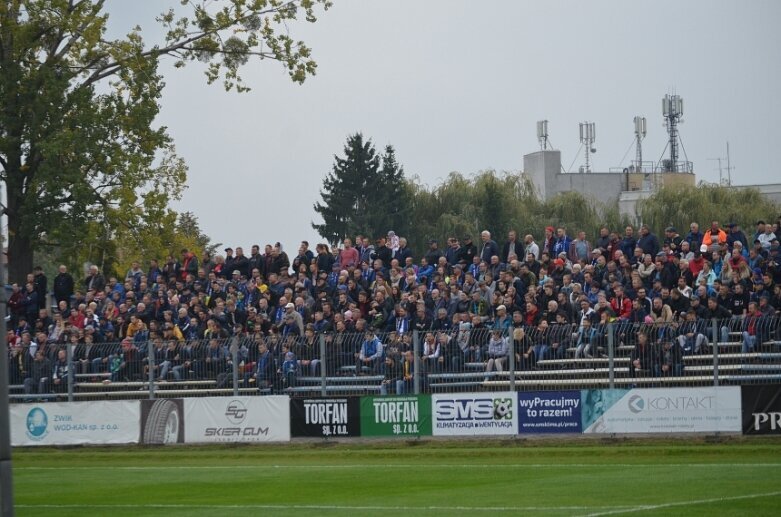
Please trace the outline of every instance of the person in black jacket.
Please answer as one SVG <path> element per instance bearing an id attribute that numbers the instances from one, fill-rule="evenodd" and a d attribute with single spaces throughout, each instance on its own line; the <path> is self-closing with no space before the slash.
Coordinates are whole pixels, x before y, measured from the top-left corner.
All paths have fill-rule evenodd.
<path id="1" fill-rule="evenodd" d="M 649 254 L 654 258 L 660 250 L 660 245 L 657 237 L 650 232 L 650 228 L 645 224 L 641 226 L 640 233 L 640 237 L 636 243 L 637 247 L 641 248 L 645 254 Z"/>
<path id="2" fill-rule="evenodd" d="M 53 390 L 58 393 L 62 393 L 67 391 L 69 375 L 69 369 L 70 365 L 67 360 L 67 352 L 63 349 L 59 349 L 57 355 L 57 359 L 53 366 L 52 377 Z"/>
<path id="3" fill-rule="evenodd" d="M 630 376 L 633 378 L 637 376 L 637 370 L 645 370 L 650 372 L 654 371 L 658 364 L 658 356 L 654 347 L 649 341 L 648 336 L 645 332 L 638 332 L 637 337 L 637 343 L 632 351 L 630 358 L 630 366 L 629 364 Z"/>
<path id="4" fill-rule="evenodd" d="M 48 285 L 48 281 L 41 266 L 36 266 L 33 271 L 33 280 L 34 288 L 38 296 L 38 308 L 41 309 L 46 307 L 46 302 Z"/>
<path id="5" fill-rule="evenodd" d="M 381 395 L 395 394 L 399 395 L 403 394 L 403 386 L 404 372 L 402 359 L 397 351 L 386 356 L 385 361 L 385 376 L 381 384 L 380 389 Z"/>
<path id="6" fill-rule="evenodd" d="M 708 298 L 707 309 L 704 315 L 707 321 L 705 329 L 705 333 L 714 345 L 719 341 L 725 343 L 729 341 L 729 323 L 732 316 L 728 309 L 719 304 L 718 299 L 715 295 Z M 713 319 L 717 320 L 717 326 L 719 330 L 719 336 L 714 336 L 712 329 L 713 328 L 712 321 Z"/>
<path id="7" fill-rule="evenodd" d="M 44 351 L 39 349 L 35 352 L 35 357 L 28 372 L 28 376 L 24 380 L 24 393 L 29 394 L 37 393 L 40 394 L 49 393 L 49 389 L 51 377 L 53 371 L 52 367 L 52 363 L 45 354 Z"/>
<path id="8" fill-rule="evenodd" d="M 393 257 L 393 251 L 387 247 L 386 240 L 385 236 L 382 236 L 376 239 L 376 245 L 375 250 L 370 256 L 373 261 L 378 259 L 382 261 L 383 266 L 389 266 Z"/>
<path id="9" fill-rule="evenodd" d="M 662 348 L 659 354 L 656 376 L 681 376 L 683 373 L 683 360 L 681 347 L 677 341 L 665 340 L 662 344 Z"/>
<path id="10" fill-rule="evenodd" d="M 477 249 L 473 242 L 470 235 L 466 235 L 462 241 L 463 243 L 458 253 L 458 261 L 459 263 L 468 267 L 473 263 L 473 258 L 477 253 Z"/>
<path id="11" fill-rule="evenodd" d="M 65 301 L 69 306 L 70 300 L 74 293 L 74 278 L 68 273 L 65 265 L 60 265 L 58 274 L 54 277 L 53 288 L 54 297 L 58 305 L 61 301 Z"/>

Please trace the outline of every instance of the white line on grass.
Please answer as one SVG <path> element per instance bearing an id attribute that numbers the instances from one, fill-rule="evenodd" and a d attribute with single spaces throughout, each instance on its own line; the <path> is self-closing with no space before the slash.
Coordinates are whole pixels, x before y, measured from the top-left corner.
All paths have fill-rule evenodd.
<path id="1" fill-rule="evenodd" d="M 614 463 L 596 464 L 579 463 L 574 464 L 432 464 L 414 463 L 416 464 L 353 464 L 331 465 L 304 464 L 298 465 L 178 465 L 140 466 L 82 466 L 60 467 L 26 466 L 14 467 L 14 470 L 135 470 L 143 471 L 152 470 L 213 470 L 250 469 L 255 470 L 272 468 L 273 469 L 367 469 L 372 468 L 376 469 L 449 468 L 565 468 L 682 468 L 686 467 L 703 468 L 736 468 L 781 467 L 781 463 L 713 463 L 667 464 L 663 463 L 651 464 Z"/>
<path id="2" fill-rule="evenodd" d="M 212 509 L 219 510 L 242 509 L 295 510 L 318 510 L 322 511 L 333 510 L 378 511 L 465 511 L 488 512 L 541 511 L 559 512 L 564 511 L 578 511 L 599 509 L 608 510 L 633 510 L 633 506 L 566 506 L 550 507 L 528 506 L 477 507 L 473 506 L 380 506 L 324 505 L 272 504 L 222 505 L 174 504 L 17 504 L 16 508 L 41 509 L 117 509 L 121 508 L 138 509 Z"/>
<path id="3" fill-rule="evenodd" d="M 768 497 L 781 496 L 781 491 L 767 493 L 743 495 L 739 496 L 724 497 L 687 501 L 674 502 L 655 505 L 644 505 L 629 509 L 616 509 L 587 514 L 581 517 L 600 517 L 610 515 L 648 511 L 670 508 L 723 502 L 750 499 Z"/>

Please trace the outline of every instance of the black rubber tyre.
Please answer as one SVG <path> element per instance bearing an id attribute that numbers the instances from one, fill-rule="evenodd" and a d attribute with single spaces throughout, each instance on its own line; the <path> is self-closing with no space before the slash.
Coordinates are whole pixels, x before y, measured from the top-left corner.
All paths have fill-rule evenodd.
<path id="1" fill-rule="evenodd" d="M 143 432 L 143 443 L 148 444 L 159 444 L 178 443 L 181 427 L 183 423 L 183 419 L 179 409 L 174 401 L 163 399 L 155 401 L 149 411 Z"/>

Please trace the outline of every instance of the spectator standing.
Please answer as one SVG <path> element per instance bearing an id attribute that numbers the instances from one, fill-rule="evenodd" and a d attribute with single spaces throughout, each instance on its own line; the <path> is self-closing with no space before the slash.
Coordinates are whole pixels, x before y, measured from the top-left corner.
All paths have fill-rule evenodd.
<path id="1" fill-rule="evenodd" d="M 485 262 L 488 265 L 491 261 L 491 257 L 499 255 L 499 251 L 497 243 L 491 238 L 491 234 L 488 230 L 481 231 L 482 248 L 480 254 L 481 261 Z"/>
<path id="2" fill-rule="evenodd" d="M 250 278 L 249 259 L 244 255 L 242 246 L 235 249 L 235 256 L 231 267 L 233 271 L 231 273 L 238 271 L 240 277 Z M 189 263 L 185 263 L 182 269 L 185 270 L 189 267 Z M 197 272 L 197 260 L 194 256 L 195 266 Z"/>
<path id="3" fill-rule="evenodd" d="M 55 276 L 53 284 L 53 289 L 55 300 L 58 305 L 61 301 L 65 301 L 69 305 L 74 292 L 74 278 L 68 273 L 65 265 L 60 265 L 58 269 L 58 274 Z"/>
<path id="4" fill-rule="evenodd" d="M 439 258 L 443 256 L 442 251 L 438 247 L 438 242 L 435 238 L 428 241 L 429 249 L 425 256 L 427 263 L 433 267 L 437 265 L 439 261 Z"/>
<path id="5" fill-rule="evenodd" d="M 555 242 L 553 246 L 552 255 L 557 258 L 561 253 L 568 254 L 569 250 L 572 240 L 566 233 L 566 229 L 560 226 L 557 230 L 557 236 Z"/>
<path id="6" fill-rule="evenodd" d="M 451 267 L 456 265 L 459 261 L 459 252 L 461 248 L 458 239 L 454 237 L 450 237 L 448 240 L 448 247 L 445 252 L 445 257 L 448 263 Z"/>
<path id="7" fill-rule="evenodd" d="M 579 231 L 576 239 L 571 242 L 569 248 L 568 246 L 567 255 L 568 259 L 573 263 L 577 263 L 581 261 L 588 263 L 591 259 L 592 246 L 586 239 L 586 233 L 583 231 Z"/>
<path id="8" fill-rule="evenodd" d="M 471 266 L 473 263 L 473 259 L 477 254 L 477 249 L 473 242 L 470 235 L 465 235 L 463 239 L 463 243 L 459 249 L 458 258 L 458 262 L 463 265 L 467 267 Z"/>
<path id="9" fill-rule="evenodd" d="M 640 237 L 637 242 L 637 246 L 643 250 L 643 253 L 649 254 L 653 257 L 656 257 L 660 250 L 660 245 L 658 239 L 650 230 L 647 224 L 641 225 L 640 233 Z"/>
<path id="10" fill-rule="evenodd" d="M 41 266 L 35 266 L 33 274 L 33 280 L 34 288 L 37 294 L 38 309 L 42 309 L 46 307 L 46 303 L 48 286 L 48 281 Z"/>
<path id="11" fill-rule="evenodd" d="M 502 263 L 509 263 L 511 255 L 515 255 L 516 258 L 526 255 L 521 255 L 523 248 L 517 238 L 517 232 L 511 229 L 508 233 L 508 238 L 503 247 L 501 256 L 499 258 Z"/>
<path id="12" fill-rule="evenodd" d="M 345 238 L 343 242 L 343 249 L 339 251 L 338 262 L 342 269 L 346 269 L 349 267 L 357 267 L 360 262 L 360 258 L 358 250 L 353 247 L 351 238 Z"/>
<path id="13" fill-rule="evenodd" d="M 531 234 L 526 235 L 524 240 L 525 242 L 524 256 L 519 258 L 519 260 L 523 260 L 530 254 L 534 255 L 534 260 L 539 260 L 540 250 L 539 246 L 535 243 L 534 238 Z"/>
<path id="14" fill-rule="evenodd" d="M 632 226 L 627 226 L 625 229 L 625 234 L 619 244 L 619 248 L 628 259 L 634 255 L 634 251 L 637 246 L 637 240 L 634 236 L 634 230 Z"/>
<path id="15" fill-rule="evenodd" d="M 729 229 L 726 242 L 728 249 L 731 253 L 734 247 L 736 242 L 740 242 L 743 249 L 748 249 L 748 241 L 746 236 L 737 223 L 731 222 L 727 225 Z"/>
<path id="16" fill-rule="evenodd" d="M 697 249 L 703 244 L 704 235 L 700 232 L 699 228 L 699 224 L 696 222 L 692 222 L 690 225 L 690 231 L 686 236 L 684 240 L 689 243 L 690 249 Z"/>
<path id="17" fill-rule="evenodd" d="M 556 241 L 555 234 L 555 229 L 552 225 L 545 228 L 544 236 L 542 244 L 541 254 L 546 253 L 550 256 L 553 252 L 554 246 Z M 540 258 L 539 254 L 537 258 L 538 259 Z"/>
<path id="18" fill-rule="evenodd" d="M 106 285 L 104 277 L 100 273 L 97 265 L 92 265 L 89 269 L 89 273 L 84 282 L 85 287 L 87 291 L 103 291 Z"/>
<path id="19" fill-rule="evenodd" d="M 678 233 L 676 227 L 670 226 L 665 229 L 665 234 L 664 245 L 669 247 L 671 254 L 678 254 L 680 250 L 681 243 L 683 239 Z"/>

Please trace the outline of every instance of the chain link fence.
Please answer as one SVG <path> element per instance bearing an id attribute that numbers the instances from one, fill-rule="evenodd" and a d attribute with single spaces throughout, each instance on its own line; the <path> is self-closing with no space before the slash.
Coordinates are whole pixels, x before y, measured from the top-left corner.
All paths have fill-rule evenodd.
<path id="1" fill-rule="evenodd" d="M 282 393 L 300 397 L 436 393 L 467 391 L 516 391 L 632 387 L 682 387 L 781 383 L 781 317 L 755 315 L 718 320 L 689 317 L 665 323 L 634 323 L 617 320 L 593 324 L 585 318 L 581 324 L 544 321 L 535 326 L 508 326 L 493 328 L 461 323 L 457 328 L 400 332 L 334 332 L 317 334 L 308 330 L 304 336 L 260 335 L 222 339 L 129 341 L 105 343 L 40 344 L 20 341 L 9 348 L 10 401 L 97 400 Z"/>

